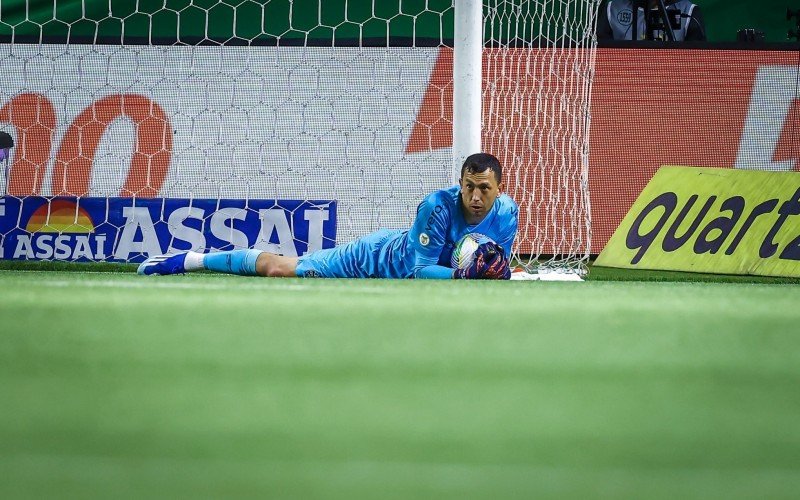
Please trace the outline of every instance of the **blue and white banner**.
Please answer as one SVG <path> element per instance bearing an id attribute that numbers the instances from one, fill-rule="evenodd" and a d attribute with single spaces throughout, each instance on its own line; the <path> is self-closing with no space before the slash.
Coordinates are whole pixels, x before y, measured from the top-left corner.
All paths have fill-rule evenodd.
<path id="1" fill-rule="evenodd" d="M 208 251 L 254 248 L 289 256 L 299 256 L 317 250 L 336 246 L 336 201 L 207 199 L 30 197 L 20 198 L 5 196 L 0 199 L 0 248 L 3 259 L 140 262 L 149 256 L 187 250 Z"/>

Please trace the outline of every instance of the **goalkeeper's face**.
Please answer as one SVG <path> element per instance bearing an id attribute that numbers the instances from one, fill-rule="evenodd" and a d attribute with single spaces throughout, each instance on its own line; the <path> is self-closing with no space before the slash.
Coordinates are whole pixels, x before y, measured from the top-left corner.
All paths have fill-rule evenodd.
<path id="1" fill-rule="evenodd" d="M 470 224 L 475 224 L 481 221 L 491 209 L 497 197 L 500 193 L 502 189 L 502 183 L 498 183 L 496 179 L 495 174 L 492 170 L 488 169 L 483 172 L 475 172 L 465 171 L 460 183 L 461 191 L 462 207 L 466 221 Z"/>

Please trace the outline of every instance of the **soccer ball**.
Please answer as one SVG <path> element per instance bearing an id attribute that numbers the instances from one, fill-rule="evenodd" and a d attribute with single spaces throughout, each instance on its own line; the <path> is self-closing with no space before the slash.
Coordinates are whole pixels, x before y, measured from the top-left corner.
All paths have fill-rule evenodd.
<path id="1" fill-rule="evenodd" d="M 494 242 L 491 238 L 479 233 L 469 233 L 462 237 L 455 245 L 451 258 L 451 267 L 455 269 L 463 269 L 471 265 L 474 259 L 474 255 L 479 245 L 489 242 Z"/>

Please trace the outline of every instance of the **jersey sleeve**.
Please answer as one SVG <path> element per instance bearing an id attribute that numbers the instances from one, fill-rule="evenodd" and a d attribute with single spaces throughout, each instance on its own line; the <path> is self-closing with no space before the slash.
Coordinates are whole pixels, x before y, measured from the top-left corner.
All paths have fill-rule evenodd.
<path id="1" fill-rule="evenodd" d="M 433 193 L 424 199 L 422 203 L 418 206 L 416 218 L 409 232 L 409 241 L 414 254 L 413 273 L 415 277 L 424 278 L 450 278 L 453 270 L 437 265 L 446 241 L 446 235 L 451 223 L 451 214 L 449 205 L 440 193 Z"/>

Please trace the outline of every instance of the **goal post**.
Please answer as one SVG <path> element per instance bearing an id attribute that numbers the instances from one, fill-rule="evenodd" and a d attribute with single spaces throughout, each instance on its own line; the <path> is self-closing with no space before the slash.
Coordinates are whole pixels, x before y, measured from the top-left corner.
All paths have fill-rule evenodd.
<path id="1" fill-rule="evenodd" d="M 483 80 L 482 75 L 483 33 L 483 0 L 455 0 L 453 63 L 453 183 L 457 183 L 460 177 L 460 169 L 464 161 L 469 155 L 481 152 L 482 106 L 481 84 Z"/>
<path id="2" fill-rule="evenodd" d="M 408 228 L 425 193 L 451 185 L 464 157 L 481 149 L 497 155 L 504 167 L 506 191 L 521 205 L 520 233 L 513 251 L 522 265 L 583 269 L 588 256 L 590 235 L 587 175 L 589 108 L 594 59 L 596 0 L 200 0 L 180 2 L 121 0 L 114 3 L 22 0 L 4 0 L 0 9 L 0 129 L 14 138 L 7 169 L 3 169 L 0 229 L 1 258 L 140 261 L 153 253 L 193 249 L 206 251 L 250 247 L 295 255 L 344 243 L 381 228 Z"/>

